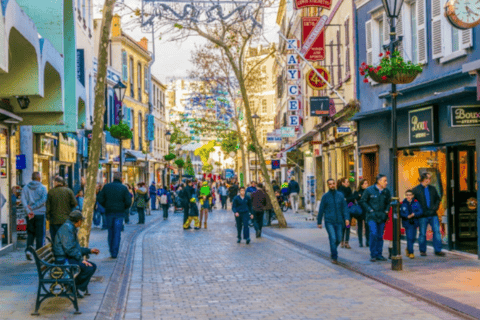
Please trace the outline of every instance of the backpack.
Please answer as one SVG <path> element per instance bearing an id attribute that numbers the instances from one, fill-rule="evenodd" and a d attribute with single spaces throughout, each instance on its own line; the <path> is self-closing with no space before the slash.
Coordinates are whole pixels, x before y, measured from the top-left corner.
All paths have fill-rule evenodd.
<path id="1" fill-rule="evenodd" d="M 168 198 L 166 194 L 162 194 L 160 198 L 160 203 L 164 205 L 167 204 L 168 204 Z"/>

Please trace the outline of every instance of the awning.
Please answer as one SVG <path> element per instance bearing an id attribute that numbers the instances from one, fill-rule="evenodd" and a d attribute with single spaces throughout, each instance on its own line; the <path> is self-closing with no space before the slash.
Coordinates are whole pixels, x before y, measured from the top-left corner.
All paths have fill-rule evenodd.
<path id="1" fill-rule="evenodd" d="M 154 160 L 149 154 L 145 155 L 142 151 L 132 150 L 126 150 L 125 153 L 125 158 L 129 157 L 136 158 L 136 161 L 145 161 L 146 158 L 148 162 Z"/>

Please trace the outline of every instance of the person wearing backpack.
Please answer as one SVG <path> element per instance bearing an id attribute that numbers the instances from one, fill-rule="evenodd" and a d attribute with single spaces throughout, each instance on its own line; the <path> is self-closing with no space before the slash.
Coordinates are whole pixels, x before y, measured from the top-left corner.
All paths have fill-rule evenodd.
<path id="1" fill-rule="evenodd" d="M 138 219 L 138 224 L 144 224 L 145 222 L 145 210 L 148 205 L 149 196 L 148 195 L 147 190 L 145 186 L 145 183 L 141 182 L 137 184 L 138 188 L 136 193 L 135 200 L 137 208 L 138 215 L 139 221 Z"/>
<path id="2" fill-rule="evenodd" d="M 163 186 L 162 188 L 157 191 L 158 199 L 159 197 L 159 202 L 162 208 L 163 212 L 163 216 L 164 220 L 168 219 L 168 213 L 169 205 L 171 202 L 171 196 L 169 191 L 168 191 L 166 186 Z"/>

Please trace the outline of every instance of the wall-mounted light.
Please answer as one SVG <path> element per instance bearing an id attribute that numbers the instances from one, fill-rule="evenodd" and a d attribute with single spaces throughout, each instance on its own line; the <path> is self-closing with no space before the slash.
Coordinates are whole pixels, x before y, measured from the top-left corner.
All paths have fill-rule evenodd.
<path id="1" fill-rule="evenodd" d="M 28 97 L 26 96 L 16 96 L 17 101 L 21 109 L 23 110 L 27 109 L 30 103 L 30 101 Z"/>

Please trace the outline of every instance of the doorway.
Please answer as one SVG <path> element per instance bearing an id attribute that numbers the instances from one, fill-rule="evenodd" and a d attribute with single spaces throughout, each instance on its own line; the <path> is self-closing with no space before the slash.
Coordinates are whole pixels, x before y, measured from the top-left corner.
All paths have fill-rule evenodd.
<path id="1" fill-rule="evenodd" d="M 365 179 L 368 181 L 369 185 L 374 185 L 375 183 L 376 176 L 378 175 L 378 160 L 377 153 L 365 153 L 363 154 L 362 155 L 362 163 L 363 179 Z"/>
<path id="2" fill-rule="evenodd" d="M 478 250 L 477 207 L 478 207 L 477 190 L 478 187 L 476 178 L 477 174 L 476 150 L 474 146 L 459 146 L 457 147 L 452 147 L 450 151 L 451 179 L 450 202 L 451 213 L 450 218 L 452 225 L 451 229 L 453 246 L 456 250 L 477 254 Z"/>

